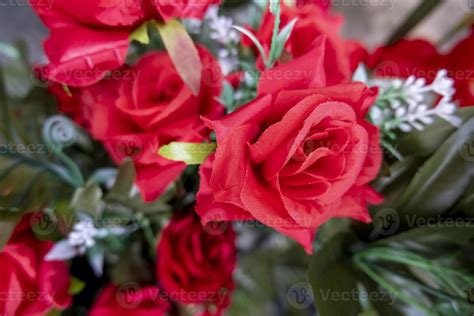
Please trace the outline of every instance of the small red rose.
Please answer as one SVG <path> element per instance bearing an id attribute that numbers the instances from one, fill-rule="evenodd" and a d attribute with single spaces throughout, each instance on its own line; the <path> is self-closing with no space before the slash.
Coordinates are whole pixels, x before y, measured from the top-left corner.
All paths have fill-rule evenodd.
<path id="1" fill-rule="evenodd" d="M 70 305 L 72 297 L 68 294 L 69 284 L 69 274 L 67 265 L 63 262 L 55 261 L 45 261 L 44 258 L 54 244 L 49 241 L 39 241 L 32 232 L 30 224 L 30 216 L 25 216 L 16 228 L 8 243 L 0 253 L 0 261 L 2 265 L 2 275 L 0 279 L 0 291 L 2 295 L 0 302 L 0 315 L 16 315 L 20 316 L 43 315 L 54 309 L 64 309 Z"/>
<path id="2" fill-rule="evenodd" d="M 157 263 L 156 272 L 160 285 L 170 299 L 185 304 L 203 304 L 207 311 L 205 314 L 220 314 L 230 304 L 230 293 L 234 287 L 232 276 L 236 262 L 235 234 L 230 224 L 221 230 L 209 229 L 202 226 L 200 221 L 194 213 L 187 213 L 174 216 L 163 232 L 157 248 Z"/>
<path id="3" fill-rule="evenodd" d="M 202 122 L 201 117 L 218 118 L 223 115 L 223 107 L 217 100 L 221 90 L 222 76 L 217 63 L 209 52 L 203 48 L 197 47 L 204 66 L 200 94 L 195 97 L 182 80 L 166 52 L 156 52 L 143 56 L 134 67 L 122 67 L 120 75 L 83 89 L 81 97 L 82 110 L 93 137 L 103 142 L 112 159 L 118 164 L 127 156 L 134 158 L 137 174 L 137 183 L 146 201 L 155 200 L 181 173 L 186 167 L 185 163 L 171 161 L 161 157 L 157 153 L 160 147 L 174 141 L 191 142 L 200 142 L 208 139 L 210 131 Z M 208 84 L 209 69 L 212 69 L 212 84 Z"/>

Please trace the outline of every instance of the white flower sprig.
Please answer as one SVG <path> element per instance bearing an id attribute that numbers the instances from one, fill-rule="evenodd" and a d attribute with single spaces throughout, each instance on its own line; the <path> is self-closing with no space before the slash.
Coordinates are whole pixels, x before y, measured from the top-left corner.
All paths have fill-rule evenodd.
<path id="1" fill-rule="evenodd" d="M 371 109 L 369 113 L 369 117 L 373 123 L 377 125 L 391 138 L 395 137 L 393 131 L 398 130 L 405 132 L 409 132 L 413 130 L 417 130 L 421 131 L 428 125 L 433 124 L 435 116 L 441 118 L 447 121 L 454 126 L 460 126 L 461 120 L 453 114 L 458 107 L 452 99 L 455 92 L 453 80 L 448 77 L 446 70 L 439 70 L 435 79 L 431 84 L 427 84 L 425 78 L 418 78 L 411 76 L 405 80 L 396 78 L 384 79 L 379 78 L 371 79 L 367 79 L 367 84 L 371 86 L 378 86 L 380 90 L 376 103 Z M 360 79 L 360 71 L 358 75 Z"/>
<path id="2" fill-rule="evenodd" d="M 50 261 L 62 261 L 86 254 L 87 251 L 95 249 L 98 245 L 98 241 L 102 240 L 110 236 L 118 236 L 130 233 L 133 229 L 118 226 L 112 227 L 97 227 L 94 222 L 94 221 L 89 215 L 82 213 L 78 213 L 78 221 L 73 225 L 72 229 L 68 234 L 66 238 L 57 242 L 45 257 L 45 260 Z M 104 257 L 103 248 L 99 247 L 97 252 L 91 252 L 89 259 L 92 267 L 97 275 L 102 275 L 103 257 Z"/>
<path id="3" fill-rule="evenodd" d="M 232 72 L 239 64 L 238 53 L 238 45 L 240 41 L 240 34 L 237 30 L 233 28 L 233 20 L 229 17 L 218 15 L 219 6 L 212 6 L 207 10 L 205 21 L 207 22 L 210 29 L 209 37 L 220 45 L 217 53 L 219 62 L 221 66 L 222 72 L 226 75 Z"/>

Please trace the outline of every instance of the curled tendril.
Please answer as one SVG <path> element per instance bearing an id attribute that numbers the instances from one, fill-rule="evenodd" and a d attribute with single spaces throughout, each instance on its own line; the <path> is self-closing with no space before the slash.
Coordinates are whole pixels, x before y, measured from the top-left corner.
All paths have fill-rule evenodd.
<path id="1" fill-rule="evenodd" d="M 85 183 L 80 169 L 73 160 L 70 159 L 63 151 L 63 149 L 68 147 L 75 143 L 77 136 L 77 131 L 73 122 L 64 116 L 59 115 L 55 115 L 50 117 L 45 121 L 42 132 L 43 139 L 47 145 L 51 147 L 56 157 L 62 161 L 67 169 L 65 179 L 67 182 L 76 187 L 80 187 Z"/>
<path id="2" fill-rule="evenodd" d="M 74 123 L 67 118 L 63 116 L 59 115 L 54 115 L 46 120 L 42 132 L 43 138 L 48 144 L 52 145 L 55 151 L 60 151 L 64 148 L 71 146 L 76 140 L 77 136 L 77 131 Z"/>

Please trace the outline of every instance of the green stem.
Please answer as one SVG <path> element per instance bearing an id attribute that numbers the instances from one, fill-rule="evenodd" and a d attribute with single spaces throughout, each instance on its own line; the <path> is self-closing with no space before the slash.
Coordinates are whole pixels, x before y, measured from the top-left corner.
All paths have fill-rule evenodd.
<path id="1" fill-rule="evenodd" d="M 7 99 L 4 78 L 4 72 L 2 67 L 0 65 L 0 106 L 2 118 L 2 132 L 5 136 L 6 140 L 11 141 L 13 138 L 11 123 L 10 118 L 10 114 L 8 108 L 8 101 Z"/>
<path id="2" fill-rule="evenodd" d="M 84 179 L 82 175 L 82 173 L 77 164 L 61 151 L 56 151 L 55 149 L 55 153 L 58 158 L 65 164 L 70 171 L 70 174 L 76 187 L 82 187 L 84 184 Z"/>
<path id="3" fill-rule="evenodd" d="M 19 154 L 12 152 L 8 152 L 3 154 L 4 155 L 13 159 L 21 159 L 21 161 L 31 166 L 44 168 L 48 171 L 56 176 L 65 182 L 72 186 L 77 186 L 75 181 L 71 177 L 67 169 L 61 166 L 38 159 L 33 159 L 27 156 Z"/>
<path id="4" fill-rule="evenodd" d="M 281 18 L 281 4 L 279 3 L 280 4 L 276 7 L 276 11 L 274 14 L 275 18 L 272 36 L 271 46 L 269 56 L 267 61 L 266 68 L 270 68 L 274 65 L 275 61 L 275 56 L 277 48 L 277 42 L 278 34 L 280 26 Z"/>
<path id="5" fill-rule="evenodd" d="M 143 214 L 138 215 L 139 222 L 140 220 L 141 225 L 140 225 L 144 233 L 146 239 L 150 247 L 149 255 L 153 258 L 157 255 L 155 253 L 156 247 L 156 242 L 155 235 L 153 232 L 151 228 L 149 219 L 143 216 Z"/>

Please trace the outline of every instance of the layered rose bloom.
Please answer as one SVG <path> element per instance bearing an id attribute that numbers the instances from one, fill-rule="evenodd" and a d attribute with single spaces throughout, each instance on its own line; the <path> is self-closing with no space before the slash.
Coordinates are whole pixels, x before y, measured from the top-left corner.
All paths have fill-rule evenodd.
<path id="1" fill-rule="evenodd" d="M 213 119 L 223 116 L 223 108 L 217 100 L 220 93 L 222 78 L 219 66 L 210 53 L 203 48 L 197 47 L 203 65 L 202 80 L 199 95 L 195 96 L 181 79 L 168 55 L 164 52 L 156 52 L 143 56 L 135 66 L 121 69 L 120 76 L 106 80 L 82 90 L 80 98 L 83 114 L 92 135 L 96 139 L 103 142 L 113 160 L 118 164 L 127 156 L 134 158 L 137 174 L 137 183 L 145 199 L 149 201 L 157 198 L 169 184 L 179 176 L 186 166 L 184 163 L 171 161 L 161 157 L 157 153 L 160 147 L 174 141 L 193 142 L 200 142 L 207 139 L 210 131 L 201 120 L 201 116 Z"/>
<path id="2" fill-rule="evenodd" d="M 71 304 L 71 298 L 68 292 L 70 286 L 68 268 L 64 262 L 43 260 L 45 256 L 53 246 L 53 242 L 37 240 L 30 226 L 30 216 L 25 216 L 16 228 L 11 238 L 0 253 L 0 260 L 2 267 L 0 282 L 0 291 L 2 295 L 0 302 L 0 315 L 16 315 L 20 316 L 43 315 L 54 309 L 63 310 Z"/>
<path id="3" fill-rule="evenodd" d="M 116 316 L 120 315 L 141 316 L 161 316 L 168 315 L 171 308 L 170 302 L 164 298 L 158 287 L 150 285 L 142 287 L 135 283 L 131 283 L 120 286 L 116 286 L 111 284 L 106 286 L 99 294 L 88 316 Z"/>
<path id="4" fill-rule="evenodd" d="M 174 18 L 201 18 L 210 4 L 220 2 L 216 0 L 205 0 L 201 1 L 185 0 L 176 1 L 162 0 L 145 0 L 141 1 L 119 0 L 56 0 L 52 1 L 32 0 L 30 4 L 34 10 L 50 30 L 51 34 L 44 44 L 45 52 L 50 62 L 45 71 L 48 79 L 73 86 L 85 86 L 99 81 L 110 71 L 118 68 L 124 64 L 129 46 L 131 33 L 146 21 L 152 20 L 167 21 Z"/>
<path id="5" fill-rule="evenodd" d="M 320 37 L 312 51 L 293 61 L 265 71 L 261 76 L 258 98 L 222 119 L 206 122 L 216 133 L 218 147 L 216 153 L 209 158 L 201 168 L 201 180 L 196 209 L 204 224 L 213 221 L 257 220 L 295 239 L 302 244 L 308 253 L 312 253 L 312 242 L 316 228 L 332 217 L 348 217 L 367 222 L 371 220 L 365 204 L 381 202 L 381 197 L 367 184 L 376 177 L 382 161 L 378 129 L 365 119 L 368 110 L 375 100 L 377 91 L 360 84 L 343 84 L 327 87 L 325 61 L 324 39 Z"/>
<path id="6" fill-rule="evenodd" d="M 174 216 L 163 232 L 157 248 L 157 260 L 156 273 L 160 285 L 170 299 L 185 304 L 201 304 L 205 308 L 204 315 L 219 315 L 230 304 L 230 293 L 234 287 L 232 276 L 236 262 L 235 233 L 230 225 L 225 225 L 217 228 L 203 227 L 198 217 L 194 213 L 190 212 L 186 214 L 178 214 Z"/>
<path id="7" fill-rule="evenodd" d="M 474 31 L 471 29 L 471 34 L 467 37 L 455 45 L 448 53 L 444 54 L 440 53 L 434 45 L 429 41 L 418 39 L 403 39 L 392 45 L 379 47 L 373 53 L 369 55 L 366 61 L 367 66 L 373 70 L 376 77 L 406 78 L 413 75 L 414 77 L 425 78 L 429 82 L 433 81 L 439 69 L 446 69 L 450 78 L 454 80 L 454 86 L 456 90 L 454 98 L 462 106 L 469 106 L 474 105 L 474 63 L 470 55 L 465 53 L 474 50 Z"/>
<path id="8" fill-rule="evenodd" d="M 344 20 L 342 16 L 334 15 L 327 12 L 328 2 L 301 1 L 294 6 L 289 6 L 283 3 L 281 5 L 281 16 L 280 29 L 284 27 L 294 19 L 298 19 L 297 20 L 290 37 L 285 46 L 285 50 L 293 59 L 301 56 L 312 50 L 315 40 L 320 36 L 326 36 L 327 40 L 327 49 L 330 54 L 326 54 L 326 64 L 337 64 L 337 68 L 328 73 L 327 84 L 333 84 L 342 82 L 349 82 L 360 60 L 365 57 L 366 51 L 358 42 L 343 39 L 340 34 Z M 259 28 L 253 31 L 258 40 L 261 42 L 267 52 L 270 50 L 272 36 L 275 17 L 269 10 L 266 10 Z M 250 41 L 244 38 L 244 44 L 251 45 Z M 260 59 L 258 63 L 259 68 L 264 69 Z"/>

